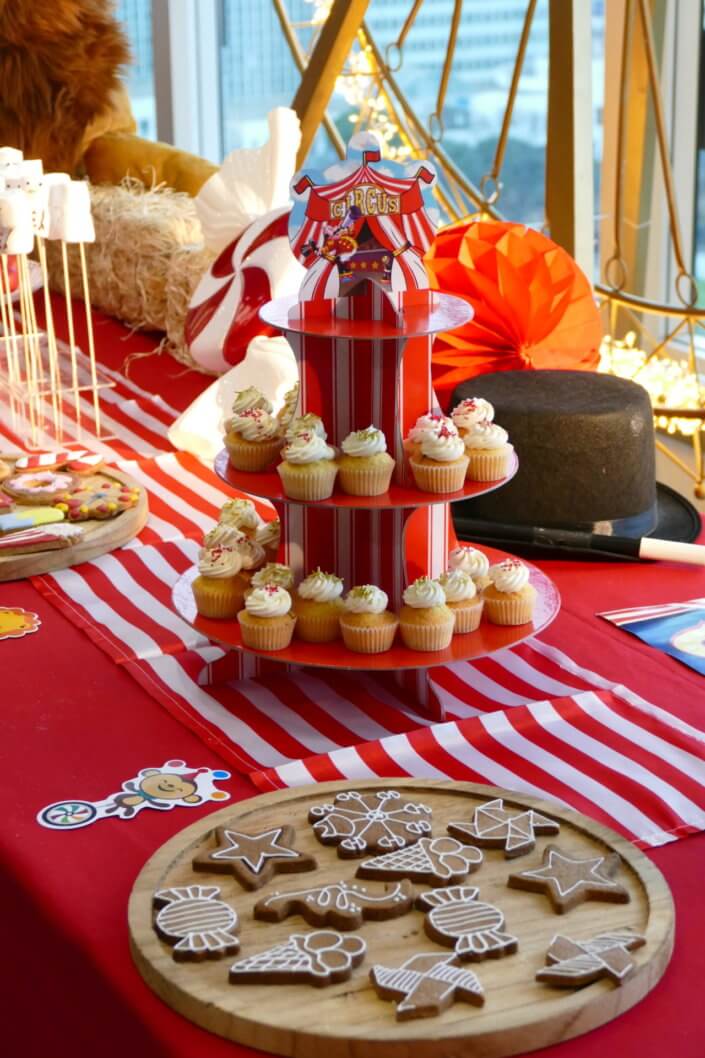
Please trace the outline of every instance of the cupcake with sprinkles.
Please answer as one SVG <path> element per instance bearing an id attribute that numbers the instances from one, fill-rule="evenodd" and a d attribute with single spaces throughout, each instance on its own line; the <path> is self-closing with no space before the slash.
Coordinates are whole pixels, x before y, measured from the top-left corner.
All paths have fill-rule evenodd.
<path id="1" fill-rule="evenodd" d="M 301 433 L 312 433 L 326 441 L 328 436 L 322 420 L 318 415 L 311 413 L 306 414 L 295 418 L 289 423 L 285 433 L 285 439 L 288 444 Z"/>
<path id="2" fill-rule="evenodd" d="M 352 651 L 364 654 L 373 654 L 385 652 L 390 649 L 393 643 L 399 623 L 398 617 L 388 609 L 388 596 L 383 590 L 374 585 L 367 584 L 354 587 L 348 592 L 344 600 L 344 608 L 340 615 L 340 628 L 345 646 Z"/>
<path id="3" fill-rule="evenodd" d="M 250 499 L 239 498 L 225 501 L 219 515 L 219 524 L 233 527 L 250 536 L 257 530 L 261 523 L 261 519 L 257 513 L 254 503 Z"/>
<path id="4" fill-rule="evenodd" d="M 350 433 L 342 442 L 342 453 L 338 461 L 338 483 L 343 492 L 357 496 L 375 496 L 382 495 L 388 491 L 396 461 L 387 452 L 386 440 L 382 431 L 371 425 L 365 429 Z"/>
<path id="5" fill-rule="evenodd" d="M 290 567 L 284 564 L 271 562 L 266 564 L 260 569 L 253 574 L 250 583 L 252 589 L 263 587 L 272 584 L 284 588 L 291 593 L 294 585 L 294 576 Z"/>
<path id="6" fill-rule="evenodd" d="M 415 651 L 438 651 L 446 649 L 451 643 L 454 629 L 455 615 L 447 605 L 444 591 L 439 582 L 423 575 L 406 588 L 403 595 L 404 604 L 400 613 L 400 633 L 405 646 Z"/>
<path id="7" fill-rule="evenodd" d="M 492 422 L 494 420 L 495 410 L 492 404 L 483 398 L 467 398 L 454 407 L 451 413 L 451 418 L 461 437 L 465 437 L 477 423 L 484 421 Z"/>
<path id="8" fill-rule="evenodd" d="M 231 463 L 236 469 L 251 472 L 259 472 L 265 469 L 277 458 L 283 442 L 278 420 L 272 415 L 272 407 L 268 400 L 254 386 L 245 390 L 237 392 L 234 397 L 231 417 L 228 422 L 225 440 Z"/>
<path id="9" fill-rule="evenodd" d="M 243 644 L 251 649 L 265 651 L 278 651 L 284 649 L 290 645 L 297 619 L 293 613 L 291 596 L 287 590 L 274 584 L 269 584 L 252 591 L 246 598 L 244 608 L 239 611 L 238 618 Z"/>
<path id="10" fill-rule="evenodd" d="M 277 467 L 284 491 L 289 498 L 304 501 L 318 501 L 326 499 L 332 495 L 338 470 L 335 449 L 331 446 L 317 433 L 307 430 L 295 435 L 282 452 L 283 461 Z"/>
<path id="11" fill-rule="evenodd" d="M 247 579 L 241 576 L 242 562 L 238 551 L 228 544 L 227 536 L 216 537 L 215 530 L 207 536 L 203 546 L 198 555 L 198 575 L 193 582 L 192 589 L 198 612 L 201 616 L 211 618 L 234 618 L 244 604 L 244 593 L 248 585 Z"/>
<path id="12" fill-rule="evenodd" d="M 340 577 L 317 568 L 300 582 L 296 590 L 294 601 L 294 610 L 298 620 L 296 633 L 298 638 L 310 642 L 329 642 L 339 637 L 340 633 L 339 618 L 343 609 L 342 595 L 344 583 Z"/>
<path id="13" fill-rule="evenodd" d="M 263 547 L 266 555 L 270 561 L 274 561 L 278 555 L 281 536 L 281 524 L 280 519 L 276 518 L 269 521 L 263 522 L 257 527 L 254 533 L 254 540 Z"/>
<path id="14" fill-rule="evenodd" d="M 475 547 L 459 545 L 450 551 L 448 557 L 448 566 L 450 570 L 459 570 L 469 574 L 472 578 L 478 591 L 484 589 L 490 582 L 488 574 L 490 562 L 485 553 Z"/>
<path id="15" fill-rule="evenodd" d="M 477 589 L 470 574 L 457 569 L 450 569 L 438 578 L 439 583 L 443 590 L 448 608 L 453 612 L 455 618 L 454 635 L 466 634 L 476 630 L 479 626 L 483 608 L 483 597 L 477 593 Z"/>
<path id="16" fill-rule="evenodd" d="M 412 453 L 408 459 L 416 485 L 420 490 L 431 493 L 453 493 L 463 488 L 468 464 L 468 460 L 463 442 L 455 429 L 442 425 L 439 429 L 422 440 L 419 454 Z"/>
<path id="17" fill-rule="evenodd" d="M 481 482 L 498 480 L 507 476 L 510 469 L 514 450 L 508 439 L 507 431 L 497 424 L 488 420 L 482 420 L 467 431 L 463 439 L 468 460 L 467 471 L 468 480 Z"/>
<path id="18" fill-rule="evenodd" d="M 420 456 L 421 444 L 426 438 L 435 434 L 443 427 L 453 434 L 458 432 L 451 418 L 440 413 L 428 412 L 417 419 L 403 443 L 406 454 Z"/>
<path id="19" fill-rule="evenodd" d="M 497 564 L 490 566 L 489 573 L 490 584 L 483 591 L 487 618 L 494 624 L 511 626 L 526 624 L 532 620 L 537 590 L 531 585 L 528 567 L 517 558 L 509 557 Z"/>

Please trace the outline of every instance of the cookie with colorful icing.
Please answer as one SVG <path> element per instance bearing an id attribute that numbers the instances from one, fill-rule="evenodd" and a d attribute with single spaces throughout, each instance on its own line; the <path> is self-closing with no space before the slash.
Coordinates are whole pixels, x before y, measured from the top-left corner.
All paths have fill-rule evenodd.
<path id="1" fill-rule="evenodd" d="M 229 979 L 232 984 L 250 983 L 265 984 L 298 983 L 306 982 L 318 987 L 324 987 L 350 978 L 353 968 L 361 963 L 366 953 L 366 942 L 357 935 L 345 935 L 333 930 L 320 930 L 304 934 L 293 934 L 285 941 L 262 952 L 237 961 L 230 967 Z"/>
<path id="2" fill-rule="evenodd" d="M 228 827 L 218 826 L 214 832 L 217 846 L 205 848 L 194 857 L 192 864 L 194 870 L 231 874 L 246 889 L 257 889 L 267 883 L 275 873 L 296 873 L 316 869 L 317 863 L 313 857 L 294 848 L 295 833 L 292 826 L 284 825 L 256 834 L 247 834 Z"/>
<path id="3" fill-rule="evenodd" d="M 437 886 L 460 881 L 479 868 L 483 860 L 483 853 L 475 847 L 465 845 L 455 838 L 440 836 L 435 838 L 422 838 L 413 845 L 365 860 L 359 866 L 356 872 L 357 877 L 383 880 L 397 878 L 407 878 L 413 881 Z"/>
<path id="4" fill-rule="evenodd" d="M 15 506 L 15 502 L 14 498 L 0 490 L 0 513 L 6 513 L 12 510 Z"/>
<path id="5" fill-rule="evenodd" d="M 427 911 L 424 923 L 425 932 L 435 943 L 454 948 L 456 954 L 461 960 L 478 961 L 488 958 L 496 958 L 517 952 L 518 946 L 517 938 L 504 930 L 504 913 L 493 905 L 477 900 L 480 891 L 475 887 L 461 886 L 452 886 L 433 890 L 418 896 L 416 903 L 417 908 Z"/>
<path id="6" fill-rule="evenodd" d="M 506 884 L 511 888 L 521 889 L 544 894 L 548 897 L 556 913 L 562 914 L 587 900 L 598 900 L 619 903 L 629 902 L 630 896 L 628 890 L 614 879 L 621 861 L 618 854 L 610 853 L 604 856 L 581 858 L 569 855 L 551 844 L 544 849 L 542 866 L 510 875 Z"/>
<path id="7" fill-rule="evenodd" d="M 479 980 L 471 970 L 459 966 L 455 956 L 441 953 L 422 952 L 414 954 L 398 967 L 388 967 L 377 964 L 370 970 L 370 980 L 376 993 L 381 999 L 397 1001 L 395 1018 L 399 1021 L 438 1016 L 456 1002 L 461 1001 L 478 1007 L 484 1004 L 484 993 Z"/>
<path id="8" fill-rule="evenodd" d="M 52 505 L 75 487 L 76 479 L 68 473 L 49 470 L 29 470 L 22 473 L 13 475 L 4 481 L 2 486 L 3 490 L 21 504 L 42 506 L 47 505 Z"/>
<path id="9" fill-rule="evenodd" d="M 309 820 L 319 841 L 323 844 L 337 846 L 338 856 L 342 858 L 356 857 L 368 852 L 380 852 L 402 848 L 418 841 L 422 836 L 430 834 L 432 810 L 427 805 L 408 801 L 396 790 L 369 791 L 368 792 L 346 791 L 338 794 L 333 802 L 314 806 L 309 813 Z"/>
<path id="10" fill-rule="evenodd" d="M 273 893 L 259 900 L 254 906 L 254 917 L 266 921 L 279 922 L 292 915 L 299 914 L 312 926 L 327 926 L 340 931 L 359 929 L 364 920 L 386 920 L 398 917 L 412 909 L 415 891 L 407 880 L 391 885 L 383 886 L 379 891 L 342 880 L 335 882 L 304 889 Z"/>
<path id="11" fill-rule="evenodd" d="M 162 940 L 173 946 L 173 958 L 177 961 L 200 961 L 204 959 L 213 959 L 238 952 L 240 945 L 236 934 L 239 927 L 238 914 L 228 904 L 219 899 L 220 891 L 219 887 L 196 885 L 159 890 L 154 895 L 154 904 L 159 908 L 154 921 L 155 930 Z"/>
<path id="12" fill-rule="evenodd" d="M 26 530 L 36 526 L 64 522 L 64 513 L 54 507 L 33 507 L 26 509 L 0 513 L 0 534 L 8 534 Z"/>
<path id="13" fill-rule="evenodd" d="M 51 451 L 32 453 L 20 456 L 15 463 L 15 471 L 43 471 L 56 470 L 60 467 L 64 466 L 67 460 L 71 457 L 71 453 L 66 450 Z"/>
<path id="14" fill-rule="evenodd" d="M 630 952 L 646 944 L 645 937 L 628 928 L 578 941 L 559 935 L 553 938 L 546 954 L 546 965 L 535 974 L 536 980 L 559 988 L 573 988 L 582 987 L 604 977 L 621 986 L 636 970 L 636 963 Z"/>
<path id="15" fill-rule="evenodd" d="M 101 454 L 84 451 L 80 451 L 71 454 L 70 458 L 66 460 L 65 466 L 68 471 L 79 476 L 83 476 L 96 473 L 103 467 L 105 460 Z"/>
<path id="16" fill-rule="evenodd" d="M 67 520 L 78 521 L 94 519 L 102 520 L 114 517 L 137 505 L 142 490 L 137 486 L 127 485 L 103 475 L 91 475 L 74 482 L 73 488 L 63 493 L 54 506 L 65 513 Z"/>
<path id="17" fill-rule="evenodd" d="M 0 536 L 0 557 L 16 554 L 27 554 L 69 547 L 79 542 L 83 535 L 83 529 L 78 525 L 69 525 L 62 521 L 48 528 L 36 526 Z"/>

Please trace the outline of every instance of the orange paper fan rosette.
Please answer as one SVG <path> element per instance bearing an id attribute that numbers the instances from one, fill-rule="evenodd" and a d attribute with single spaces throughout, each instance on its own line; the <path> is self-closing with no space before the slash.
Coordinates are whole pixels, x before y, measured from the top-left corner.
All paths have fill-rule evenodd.
<path id="1" fill-rule="evenodd" d="M 493 371 L 550 368 L 593 370 L 598 365 L 602 326 L 590 283 L 568 252 L 537 231 L 517 223 L 474 220 L 463 220 L 439 231 L 425 259 L 433 288 L 465 298 L 476 312 L 472 320 L 455 332 L 438 334 L 433 349 L 433 380 L 441 405 L 445 407 L 455 386 L 467 378 Z"/>

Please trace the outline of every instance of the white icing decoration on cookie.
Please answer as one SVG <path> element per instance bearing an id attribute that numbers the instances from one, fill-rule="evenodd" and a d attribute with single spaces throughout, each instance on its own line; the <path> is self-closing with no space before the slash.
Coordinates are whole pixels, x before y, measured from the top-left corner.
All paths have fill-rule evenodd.
<path id="1" fill-rule="evenodd" d="M 220 891 L 218 887 L 193 885 L 160 890 L 154 894 L 154 903 L 163 904 L 155 919 L 155 928 L 159 935 L 173 945 L 175 958 L 191 958 L 195 959 L 235 953 L 239 950 L 239 941 L 235 934 L 238 928 L 238 915 L 230 906 L 218 898 Z"/>
<path id="2" fill-rule="evenodd" d="M 309 811 L 309 821 L 313 822 L 316 835 L 323 844 L 333 844 L 338 846 L 340 856 L 357 855 L 365 852 L 401 848 L 414 842 L 431 831 L 431 808 L 426 805 L 405 801 L 398 791 L 385 790 L 366 793 L 346 791 L 337 795 L 334 802 L 315 806 Z"/>
<path id="3" fill-rule="evenodd" d="M 480 891 L 476 887 L 454 886 L 433 890 L 418 897 L 417 907 L 428 910 L 424 926 L 429 937 L 439 943 L 454 947 L 455 953 L 462 959 L 479 960 L 489 957 L 495 957 L 516 952 L 518 945 L 516 937 L 504 931 L 504 915 L 496 906 L 475 900 Z"/>

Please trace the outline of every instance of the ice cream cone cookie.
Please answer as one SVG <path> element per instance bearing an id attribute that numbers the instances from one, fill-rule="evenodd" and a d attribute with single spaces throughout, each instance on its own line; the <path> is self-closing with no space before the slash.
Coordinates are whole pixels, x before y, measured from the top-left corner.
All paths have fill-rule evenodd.
<path id="1" fill-rule="evenodd" d="M 343 610 L 343 603 L 341 597 L 343 589 L 343 580 L 334 574 L 322 572 L 319 568 L 312 572 L 298 585 L 294 600 L 294 611 L 298 619 L 296 631 L 297 637 L 307 642 L 328 642 L 337 638 L 340 634 L 339 618 Z"/>
<path id="2" fill-rule="evenodd" d="M 327 440 L 327 433 L 321 418 L 313 413 L 308 413 L 302 416 L 299 416 L 291 420 L 285 432 L 285 439 L 287 443 L 291 443 L 300 433 L 314 433 L 323 440 Z"/>
<path id="3" fill-rule="evenodd" d="M 292 601 L 289 592 L 273 583 L 251 591 L 245 601 L 245 608 L 237 614 L 244 645 L 256 650 L 271 651 L 283 650 L 290 645 L 297 619 L 292 610 Z"/>
<path id="4" fill-rule="evenodd" d="M 239 553 L 232 548 L 218 545 L 203 548 L 199 551 L 198 562 L 199 574 L 193 582 L 192 588 L 198 612 L 201 616 L 209 618 L 233 618 L 244 605 L 244 593 L 248 583 L 240 574 L 242 563 Z"/>
<path id="5" fill-rule="evenodd" d="M 382 495 L 388 491 L 395 462 L 388 452 L 385 437 L 381 431 L 371 425 L 365 429 L 350 433 L 342 443 L 342 453 L 338 460 L 339 472 L 338 480 L 341 490 L 350 495 L 365 496 L 375 496 Z"/>
<path id="6" fill-rule="evenodd" d="M 497 564 L 490 567 L 489 572 L 490 583 L 483 591 L 486 614 L 491 623 L 502 625 L 520 625 L 532 621 L 536 591 L 530 583 L 528 567 L 517 558 L 510 557 Z"/>
<path id="7" fill-rule="evenodd" d="M 410 649 L 420 651 L 437 651 L 446 649 L 451 643 L 454 629 L 455 615 L 446 604 L 445 594 L 440 584 L 428 577 L 420 577 L 405 590 L 403 597 L 404 604 L 400 614 L 400 631 L 403 642 Z"/>
<path id="8" fill-rule="evenodd" d="M 388 595 L 377 586 L 368 584 L 354 587 L 348 593 L 344 601 L 344 608 L 340 616 L 340 627 L 344 643 L 349 650 L 365 654 L 381 653 L 391 649 L 399 623 L 397 616 L 388 610 Z"/>
<path id="9" fill-rule="evenodd" d="M 476 630 L 479 626 L 483 607 L 483 599 L 478 593 L 475 585 L 469 573 L 452 569 L 441 575 L 438 579 L 446 598 L 446 604 L 455 616 L 454 635 L 465 634 Z"/>
<path id="10" fill-rule="evenodd" d="M 31 505 L 50 505 L 62 498 L 75 487 L 76 479 L 70 474 L 44 470 L 30 470 L 20 474 L 16 474 L 6 479 L 3 483 L 3 488 L 6 493 L 22 504 Z"/>
<path id="11" fill-rule="evenodd" d="M 414 455 L 420 456 L 422 443 L 427 437 L 435 435 L 443 426 L 450 432 L 458 432 L 451 418 L 439 413 L 429 412 L 419 417 L 404 441 L 404 448 L 408 456 Z"/>
<path id="12" fill-rule="evenodd" d="M 462 438 L 478 423 L 483 421 L 492 422 L 494 418 L 495 410 L 490 402 L 482 398 L 467 398 L 454 407 L 451 413 L 451 417 Z"/>
<path id="13" fill-rule="evenodd" d="M 485 420 L 473 425 L 464 436 L 465 451 L 468 458 L 467 479 L 473 481 L 495 481 L 505 477 L 509 472 L 514 449 L 508 441 L 508 434 L 500 425 Z"/>
<path id="14" fill-rule="evenodd" d="M 419 453 L 412 453 L 409 457 L 409 462 L 417 487 L 423 491 L 433 493 L 451 493 L 462 489 L 466 475 L 468 460 L 463 442 L 455 429 L 442 425 L 435 433 L 431 433 L 422 440 Z"/>
<path id="15" fill-rule="evenodd" d="M 458 570 L 470 574 L 479 592 L 491 583 L 488 575 L 489 567 L 489 560 L 483 551 L 473 547 L 460 545 L 450 551 L 448 557 L 448 564 L 449 570 Z"/>
<path id="16" fill-rule="evenodd" d="M 338 470 L 338 466 L 335 460 L 336 450 L 315 432 L 305 431 L 296 435 L 282 451 L 283 461 L 277 468 L 286 495 L 292 499 L 308 501 L 318 501 L 329 498 L 332 494 Z"/>

